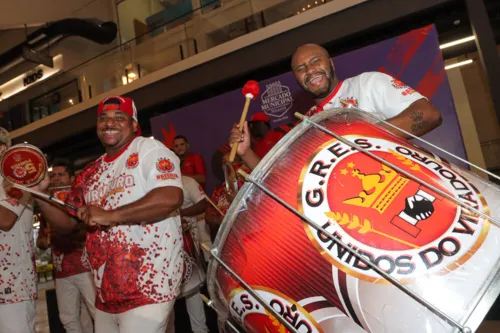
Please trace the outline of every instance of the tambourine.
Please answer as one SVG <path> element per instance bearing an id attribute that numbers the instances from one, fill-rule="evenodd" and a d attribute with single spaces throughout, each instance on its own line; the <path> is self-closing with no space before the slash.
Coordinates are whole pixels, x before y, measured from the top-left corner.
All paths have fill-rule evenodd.
<path id="1" fill-rule="evenodd" d="M 53 192 L 52 196 L 34 190 L 29 187 L 39 184 L 44 179 L 48 168 L 48 164 L 45 156 L 40 149 L 27 143 L 24 143 L 13 146 L 6 150 L 0 161 L 0 172 L 4 179 L 13 184 L 17 188 L 21 190 L 46 199 L 51 200 L 72 210 L 77 211 L 78 208 L 65 202 L 65 198 L 55 196 Z"/>
<path id="2" fill-rule="evenodd" d="M 28 187 L 36 185 L 44 179 L 48 166 L 47 160 L 41 150 L 34 146 L 27 143 L 21 143 L 13 146 L 7 150 L 5 152 L 1 159 L 0 171 L 4 179 L 12 183 Z"/>

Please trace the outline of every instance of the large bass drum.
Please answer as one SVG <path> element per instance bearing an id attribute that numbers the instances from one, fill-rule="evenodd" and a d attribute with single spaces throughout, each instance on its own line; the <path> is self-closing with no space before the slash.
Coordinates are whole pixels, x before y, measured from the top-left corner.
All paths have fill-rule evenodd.
<path id="1" fill-rule="evenodd" d="M 337 109 L 320 113 L 299 124 L 269 152 L 250 177 L 278 196 L 285 203 L 325 229 L 332 237 L 317 229 L 251 182 L 245 184 L 229 209 L 217 236 L 212 253 L 234 272 L 230 273 L 217 260 L 211 259 L 208 274 L 209 292 L 222 322 L 229 320 L 250 332 L 289 332 L 282 323 L 287 322 L 298 332 L 446 333 L 475 331 L 500 292 L 499 267 L 500 250 L 498 246 L 500 231 L 498 227 L 500 191 L 498 186 L 449 163 L 444 159 L 384 130 L 370 114 L 351 109 Z M 348 246 L 376 266 L 372 269 L 332 238 Z M 318 124 L 357 145 L 357 149 L 313 125 Z M 237 280 L 238 276 L 270 307 L 266 308 Z M 375 271 L 376 267 L 388 274 L 393 283 Z M 364 149 L 377 156 L 379 160 L 362 151 Z M 394 281 L 403 287 L 395 288 Z"/>

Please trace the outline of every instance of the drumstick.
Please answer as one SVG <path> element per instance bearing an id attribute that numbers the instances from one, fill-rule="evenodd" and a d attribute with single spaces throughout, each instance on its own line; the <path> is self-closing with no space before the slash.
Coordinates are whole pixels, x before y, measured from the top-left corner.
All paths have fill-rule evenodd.
<path id="1" fill-rule="evenodd" d="M 243 86 L 242 92 L 246 99 L 242 114 L 241 115 L 239 125 L 239 130 L 243 133 L 243 126 L 246 119 L 249 106 L 251 100 L 256 98 L 259 93 L 259 86 L 256 81 L 250 80 Z M 234 142 L 232 146 L 231 152 L 229 158 L 229 162 L 233 162 L 235 158 L 237 149 L 240 142 Z"/>
<path id="2" fill-rule="evenodd" d="M 225 215 L 211 199 L 205 194 L 205 199 L 217 210 L 220 215 L 224 217 Z"/>
<path id="3" fill-rule="evenodd" d="M 43 198 L 47 200 L 50 200 L 66 207 L 77 212 L 78 208 L 72 205 L 68 204 L 63 201 L 56 198 L 52 196 L 32 189 L 16 183 L 12 183 L 14 187 L 26 192 L 30 193 L 36 196 Z"/>

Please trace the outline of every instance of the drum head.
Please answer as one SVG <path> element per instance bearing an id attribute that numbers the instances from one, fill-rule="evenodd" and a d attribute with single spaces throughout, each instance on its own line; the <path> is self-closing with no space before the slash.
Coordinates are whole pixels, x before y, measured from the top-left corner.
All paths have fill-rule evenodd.
<path id="1" fill-rule="evenodd" d="M 474 331 L 500 292 L 500 254 L 498 247 L 500 228 L 492 224 L 487 217 L 477 215 L 448 198 L 457 199 L 496 219 L 500 218 L 499 187 L 449 163 L 433 153 L 418 147 L 378 126 L 370 114 L 348 109 L 323 111 L 296 126 L 269 152 L 252 172 L 251 178 L 279 197 L 280 201 L 274 199 L 249 181 L 240 189 L 227 212 L 218 232 L 212 251 L 231 271 L 227 270 L 215 260 L 211 260 L 208 273 L 209 292 L 221 318 L 235 320 L 248 331 L 277 333 L 288 331 L 281 323 L 286 321 L 294 326 L 297 332 L 324 333 L 328 332 L 369 333 L 401 332 L 410 333 L 455 333 L 456 329 L 395 287 L 360 260 L 347 251 L 346 247 L 354 248 L 363 257 L 447 315 Z M 292 207 L 328 232 L 329 238 L 286 207 Z M 276 312 L 276 317 L 267 310 L 254 295 L 258 296 Z M 332 135 L 312 125 L 318 124 L 337 135 Z M 254 290 L 253 294 L 246 291 L 248 285 Z M 371 157 L 358 148 L 371 152 Z"/>
<path id="2" fill-rule="evenodd" d="M 42 152 L 37 147 L 27 144 L 20 144 L 12 147 L 6 151 L 1 160 L 0 171 L 2 175 L 7 181 L 25 186 L 32 186 L 37 184 L 44 178 L 48 166 L 46 159 Z"/>

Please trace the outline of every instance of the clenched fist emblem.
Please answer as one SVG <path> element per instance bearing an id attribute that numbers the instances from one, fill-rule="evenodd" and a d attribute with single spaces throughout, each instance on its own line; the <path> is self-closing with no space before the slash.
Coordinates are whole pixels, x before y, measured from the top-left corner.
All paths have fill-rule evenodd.
<path id="1" fill-rule="evenodd" d="M 433 214 L 434 210 L 433 203 L 426 198 L 418 194 L 407 198 L 405 207 L 404 212 L 409 216 L 419 221 L 424 220 L 428 218 Z"/>

